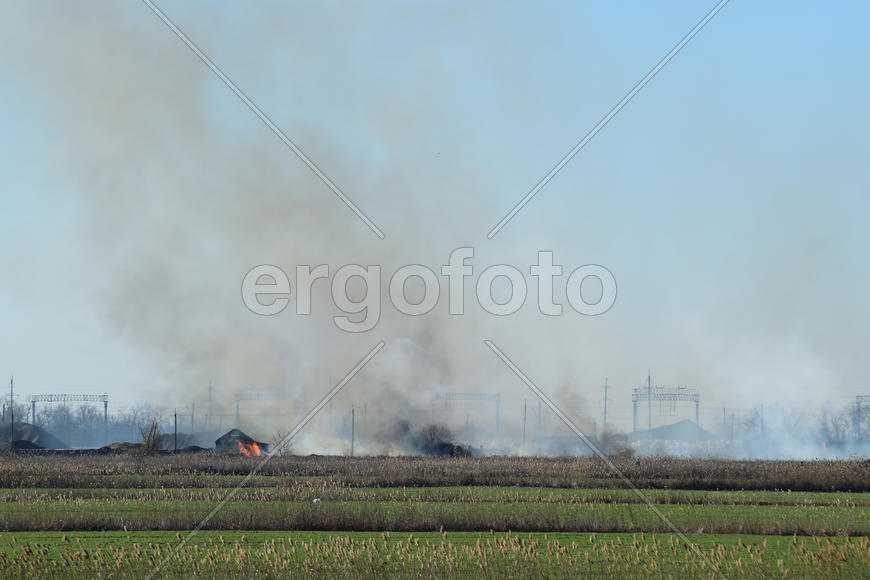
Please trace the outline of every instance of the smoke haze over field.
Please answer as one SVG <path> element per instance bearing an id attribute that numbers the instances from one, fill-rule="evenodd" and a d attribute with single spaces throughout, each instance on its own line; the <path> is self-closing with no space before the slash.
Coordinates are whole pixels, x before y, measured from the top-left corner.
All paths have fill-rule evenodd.
<path id="1" fill-rule="evenodd" d="M 500 426 L 489 406 L 473 402 L 441 418 L 461 441 L 465 429 L 493 442 L 522 429 L 522 400 L 527 399 L 528 425 L 537 421 L 537 399 L 482 343 L 491 338 L 584 429 L 600 428 L 603 378 L 611 383 L 610 423 L 623 432 L 631 429 L 630 391 L 652 370 L 655 382 L 701 389 L 704 425 L 719 420 L 721 407 L 749 409 L 762 405 L 845 406 L 870 390 L 865 351 L 868 343 L 867 188 L 868 83 L 853 76 L 870 52 L 863 35 L 840 30 L 863 20 L 855 15 L 790 13 L 754 6 L 753 24 L 744 23 L 746 7 L 729 6 L 493 241 L 485 234 L 702 15 L 693 3 L 679 1 L 664 11 L 643 6 L 627 21 L 610 8 L 553 4 L 532 15 L 518 5 L 260 5 L 247 11 L 221 3 L 166 5 L 166 12 L 387 235 L 381 241 L 143 5 L 8 3 L 0 9 L 3 206 L 0 263 L 7 275 L 0 291 L 5 336 L 0 339 L 0 369 L 16 373 L 22 392 L 106 391 L 123 405 L 196 406 L 203 415 L 213 381 L 213 413 L 232 423 L 237 392 L 253 385 L 272 401 L 243 403 L 244 428 L 258 427 L 258 438 L 285 431 L 381 339 L 387 345 L 306 430 L 294 446 L 305 451 L 344 453 L 349 408 L 365 409 L 368 433 L 388 432 L 400 420 L 422 427 L 434 418 L 433 395 L 450 392 L 501 393 Z M 602 264 L 615 274 L 620 294 L 612 310 L 599 317 L 583 317 L 566 305 L 563 278 L 554 297 L 566 310 L 557 318 L 538 313 L 536 281 L 528 274 L 540 250 L 551 250 L 566 274 L 582 264 Z M 330 265 L 330 279 L 315 283 L 311 315 L 255 316 L 239 298 L 244 273 L 259 264 L 275 264 L 294 277 L 296 265 Z M 381 265 L 381 320 L 370 332 L 351 334 L 336 328 L 328 283 L 343 264 Z M 405 264 L 424 264 L 440 275 L 441 299 L 432 312 L 418 318 L 400 315 L 385 298 L 391 274 Z M 530 286 L 525 306 L 513 316 L 494 317 L 479 308 L 473 284 L 484 267 L 503 263 L 519 268 Z M 465 282 L 466 315 L 449 316 L 442 266 L 457 246 L 474 247 L 474 275 Z M 824 36 L 811 48 L 801 41 L 807 30 Z"/>

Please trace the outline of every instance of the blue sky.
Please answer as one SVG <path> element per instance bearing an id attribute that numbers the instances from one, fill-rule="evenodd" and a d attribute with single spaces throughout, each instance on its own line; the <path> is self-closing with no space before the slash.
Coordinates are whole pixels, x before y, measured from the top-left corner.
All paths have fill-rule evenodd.
<path id="1" fill-rule="evenodd" d="M 662 383 L 701 387 L 708 407 L 778 401 L 844 404 L 869 387 L 864 355 L 868 332 L 867 215 L 870 78 L 866 3 L 731 2 L 492 242 L 484 234 L 704 15 L 712 3 L 474 3 L 260 3 L 254 6 L 220 2 L 163 3 L 167 14 L 388 233 L 381 243 L 142 5 L 92 4 L 72 10 L 61 5 L 5 3 L 0 8 L 0 174 L 4 183 L 0 221 L 0 372 L 16 373 L 22 392 L 105 391 L 120 405 L 138 404 L 152 388 L 169 406 L 202 397 L 184 383 L 210 377 L 232 389 L 246 374 L 244 354 L 223 371 L 189 344 L 243 326 L 286 354 L 340 344 L 346 368 L 376 340 L 433 333 L 437 352 L 463 370 L 489 354 L 480 342 L 456 343 L 455 336 L 490 336 L 557 392 L 567 383 L 582 393 L 586 413 L 594 415 L 604 377 L 624 392 L 611 411 L 624 423 L 630 415 L 626 392 L 652 370 Z M 594 320 L 569 316 L 554 321 L 526 311 L 503 320 L 472 316 L 449 327 L 440 319 L 382 324 L 371 337 L 342 337 L 325 314 L 312 320 L 249 321 L 238 309 L 238 285 L 247 268 L 262 262 L 297 263 L 424 263 L 436 268 L 459 245 L 475 246 L 477 266 L 504 261 L 528 268 L 539 249 L 552 249 L 568 268 L 591 262 L 607 265 L 619 282 L 620 296 L 611 313 Z M 339 371 L 311 363 L 301 371 L 283 369 L 273 385 L 320 380 Z M 473 390 L 457 369 L 438 380 L 444 389 Z M 259 352 L 255 337 L 243 346 Z"/>

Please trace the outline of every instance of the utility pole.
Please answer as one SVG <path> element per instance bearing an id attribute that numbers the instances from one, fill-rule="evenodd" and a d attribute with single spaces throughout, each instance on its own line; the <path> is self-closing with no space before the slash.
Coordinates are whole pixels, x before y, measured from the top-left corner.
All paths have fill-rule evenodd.
<path id="1" fill-rule="evenodd" d="M 606 376 L 604 387 L 604 406 L 603 427 L 603 431 L 606 431 L 607 415 L 608 391 L 608 381 Z"/>
<path id="2" fill-rule="evenodd" d="M 178 410 L 174 409 L 174 450 L 177 451 L 177 411 Z"/>
<path id="3" fill-rule="evenodd" d="M 209 380 L 208 391 L 208 408 L 206 418 L 206 423 L 205 427 L 207 432 L 209 429 L 209 424 L 210 418 L 212 414 L 212 382 L 213 381 Z"/>
<path id="4" fill-rule="evenodd" d="M 763 403 L 760 407 L 760 422 L 761 436 L 765 436 L 766 432 L 764 418 L 764 407 Z"/>
<path id="5" fill-rule="evenodd" d="M 191 410 L 191 436 L 195 431 L 195 403 L 192 403 Z"/>
<path id="6" fill-rule="evenodd" d="M 637 403 L 633 401 L 633 432 L 637 433 Z"/>
<path id="7" fill-rule="evenodd" d="M 831 437 L 828 427 L 829 403 L 826 402 L 823 406 L 822 410 L 823 428 L 824 430 L 823 435 L 826 442 L 830 441 Z"/>
<path id="8" fill-rule="evenodd" d="M 523 416 L 523 420 L 522 443 L 522 447 L 525 448 L 526 442 L 526 430 L 527 408 L 527 402 L 524 398 Z"/>
<path id="9" fill-rule="evenodd" d="M 10 418 L 11 416 L 10 425 L 10 451 L 14 451 L 14 376 L 10 374 Z"/>
<path id="10" fill-rule="evenodd" d="M 651 403 L 652 399 L 651 392 L 651 374 L 648 370 L 648 431 L 651 431 Z"/>
<path id="11" fill-rule="evenodd" d="M 352 405 L 351 414 L 351 441 L 350 456 L 352 457 L 354 456 L 355 434 L 355 409 Z"/>

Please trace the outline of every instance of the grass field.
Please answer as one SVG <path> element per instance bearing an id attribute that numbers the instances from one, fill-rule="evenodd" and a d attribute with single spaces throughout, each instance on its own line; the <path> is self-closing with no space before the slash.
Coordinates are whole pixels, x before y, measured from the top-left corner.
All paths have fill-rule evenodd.
<path id="1" fill-rule="evenodd" d="M 870 467 L 867 462 L 729 462 L 720 460 L 622 459 L 619 467 L 642 487 L 643 499 L 595 459 L 282 457 L 269 461 L 262 471 L 229 498 L 188 542 L 188 535 L 233 489 L 257 461 L 242 457 L 200 454 L 189 456 L 5 456 L 0 463 L 0 570 L 4 577 L 114 577 L 145 576 L 160 565 L 159 576 L 238 577 L 304 575 L 326 577 L 440 576 L 571 577 L 577 576 L 708 577 L 870 577 Z M 659 513 L 676 526 L 690 543 L 673 532 Z"/>
<path id="2" fill-rule="evenodd" d="M 646 505 L 615 503 L 510 502 L 404 501 L 380 500 L 356 501 L 233 501 L 227 502 L 206 525 L 204 529 L 227 530 L 283 530 L 422 531 L 444 529 L 463 531 L 483 530 L 537 532 L 553 531 L 566 532 L 586 531 L 605 532 L 667 532 L 669 526 Z M 181 530 L 194 528 L 209 513 L 217 501 L 75 499 L 31 502 L 5 502 L 0 505 L 0 529 L 15 531 L 59 530 Z M 870 510 L 864 507 L 789 505 L 754 505 L 684 504 L 666 503 L 656 507 L 672 522 L 683 531 L 723 533 L 835 535 L 870 535 Z"/>
<path id="3" fill-rule="evenodd" d="M 486 457 L 450 458 L 416 457 L 346 457 L 309 456 L 276 458 L 265 464 L 248 485 L 263 487 L 306 485 L 389 487 L 478 486 L 515 486 L 561 488 L 619 488 L 625 486 L 608 466 L 596 458 L 554 458 Z M 157 488 L 162 487 L 205 488 L 234 486 L 245 478 L 258 460 L 236 455 L 205 454 L 141 457 L 133 455 L 81 456 L 50 455 L 40 456 L 18 455 L 5 459 L 0 474 L 0 488 Z M 857 460 L 781 461 L 747 461 L 650 457 L 637 459 L 613 458 L 613 462 L 637 487 L 704 490 L 772 490 L 870 492 L 870 461 Z"/>
<path id="4" fill-rule="evenodd" d="M 686 577 L 711 576 L 711 567 L 672 534 L 518 533 L 447 532 L 404 533 L 364 532 L 205 532 L 198 533 L 160 569 L 167 576 L 220 575 L 282 578 L 297 574 L 331 577 L 434 575 L 438 576 L 543 577 L 610 576 Z M 8 576 L 145 576 L 169 557 L 179 542 L 179 534 L 172 532 L 81 532 L 76 534 L 32 532 L 0 534 L 0 564 Z M 687 537 L 726 578 L 811 577 L 826 578 L 865 577 L 870 569 L 870 540 L 863 538 L 808 538 L 748 535 L 691 534 Z"/>

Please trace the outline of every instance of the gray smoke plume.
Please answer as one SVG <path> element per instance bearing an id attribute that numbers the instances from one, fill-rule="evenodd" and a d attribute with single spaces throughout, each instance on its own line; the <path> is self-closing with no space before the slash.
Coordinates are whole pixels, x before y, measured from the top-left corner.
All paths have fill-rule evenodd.
<path id="1" fill-rule="evenodd" d="M 861 331 L 838 334 L 845 327 L 868 327 L 867 309 L 854 307 L 856 289 L 837 286 L 829 275 L 854 269 L 839 256 L 840 239 L 819 234 L 832 224 L 810 224 L 803 244 L 763 249 L 741 272 L 752 284 L 739 285 L 727 262 L 708 269 L 651 255 L 614 216 L 579 214 L 570 238 L 554 232 L 549 218 L 533 209 L 494 242 L 483 241 L 511 195 L 537 179 L 538 162 L 519 174 L 509 145 L 484 140 L 487 131 L 510 120 L 529 124 L 538 94 L 518 80 L 498 53 L 511 43 L 495 34 L 478 35 L 487 12 L 372 8 L 304 5 L 279 13 L 250 13 L 239 19 L 187 7 L 167 6 L 170 15 L 388 235 L 380 241 L 144 6 L 112 3 L 7 3 L 0 19 L 1 61 L 14 103 L 44 131 L 47 181 L 71 195 L 79 235 L 90 241 L 89 272 L 76 282 L 94 290 L 90 307 L 104 319 L 113 336 L 141 353 L 164 387 L 142 396 L 152 405 L 195 405 L 204 418 L 210 380 L 214 386 L 212 414 L 226 427 L 235 422 L 236 395 L 254 386 L 263 398 L 240 403 L 241 427 L 262 441 L 287 430 L 381 339 L 388 345 L 293 442 L 297 452 L 347 453 L 352 409 L 358 452 L 397 452 L 408 433 L 395 435 L 396 421 L 406 421 L 411 434 L 434 422 L 456 434 L 454 444 L 514 453 L 525 429 L 527 454 L 536 452 L 536 436 L 571 436 L 534 397 L 482 344 L 491 337 L 587 432 L 601 431 L 599 384 L 609 375 L 625 411 L 630 389 L 655 364 L 664 383 L 698 385 L 712 402 L 750 408 L 779 397 L 810 403 L 834 396 L 847 399 L 867 378 Z M 441 300 L 431 314 L 417 318 L 399 315 L 383 297 L 379 324 L 368 333 L 348 334 L 335 328 L 328 280 L 314 285 L 312 316 L 255 316 L 240 301 L 241 278 L 256 264 L 275 264 L 293 277 L 296 265 L 330 264 L 330 276 L 342 264 L 381 265 L 385 291 L 391 273 L 406 264 L 425 264 L 437 273 L 455 247 L 475 246 L 475 278 L 486 265 L 510 262 L 525 272 L 530 287 L 526 307 L 514 316 L 499 318 L 483 313 L 474 299 L 473 277 L 466 282 L 466 316 L 448 315 L 443 279 Z M 592 261 L 607 264 L 620 282 L 620 298 L 613 312 L 598 318 L 541 316 L 529 270 L 539 249 L 554 249 L 567 270 Z M 445 392 L 502 394 L 499 417 L 489 403 L 473 402 L 447 413 L 432 401 Z M 464 83 L 477 74 L 494 86 L 502 101 L 474 104 Z M 470 75 L 449 56 L 455 43 L 489 63 Z M 471 125 L 469 119 L 494 115 L 503 121 Z M 830 296 L 831 311 L 817 310 L 819 295 Z M 587 197 L 612 194 L 605 183 Z M 552 143 L 554 160 L 563 152 Z"/>
<path id="2" fill-rule="evenodd" d="M 331 321 L 339 312 L 330 302 L 327 281 L 315 289 L 312 317 L 284 314 L 267 319 L 250 314 L 239 299 L 242 276 L 255 264 L 273 263 L 292 275 L 297 264 L 380 264 L 387 274 L 407 263 L 424 263 L 437 270 L 457 241 L 450 237 L 467 226 L 476 201 L 465 197 L 461 213 L 448 212 L 452 226 L 445 232 L 436 211 L 432 235 L 422 235 L 416 220 L 439 206 L 438 195 L 466 196 L 475 187 L 469 170 L 451 167 L 448 176 L 415 158 L 430 145 L 414 141 L 413 126 L 430 127 L 429 119 L 415 119 L 437 85 L 450 94 L 449 83 L 416 86 L 397 103 L 380 93 L 354 96 L 354 106 L 373 120 L 368 140 L 393 157 L 388 169 L 372 171 L 358 145 L 345 146 L 316 121 L 281 123 L 282 108 L 272 107 L 279 124 L 390 233 L 386 243 L 377 239 L 152 15 L 138 7 L 57 5 L 40 21 L 50 42 L 31 46 L 23 32 L 8 23 L 34 18 L 36 8 L 16 6 L 4 29 L 7 46 L 27 45 L 29 75 L 18 69 L 16 79 L 39 97 L 33 105 L 45 123 L 58 128 L 54 155 L 73 168 L 65 176 L 78 196 L 82 234 L 91 238 L 94 259 L 101 271 L 100 307 L 118 337 L 140 350 L 168 387 L 147 397 L 152 405 L 197 404 L 203 418 L 209 381 L 214 385 L 212 414 L 233 417 L 235 394 L 252 385 L 268 399 L 268 413 L 256 401 L 245 404 L 243 424 L 262 437 L 289 428 L 382 337 L 389 348 L 359 375 L 299 440 L 297 447 L 340 452 L 347 442 L 339 435 L 349 404 L 368 404 L 383 423 L 429 408 L 433 393 L 446 390 L 493 390 L 481 378 L 483 369 L 472 342 L 459 340 L 477 321 L 452 322 L 443 307 L 424 319 L 408 319 L 390 311 L 385 302 L 377 330 L 359 336 L 340 332 Z M 206 28 L 187 22 L 206 50 L 215 41 Z M 318 54 L 322 64 L 347 56 L 344 48 Z M 254 69 L 254 78 L 238 73 L 240 83 L 255 87 L 263 80 Z M 326 69 L 316 72 L 316 78 L 329 86 Z M 422 62 L 435 57 L 434 52 L 418 56 Z"/>

